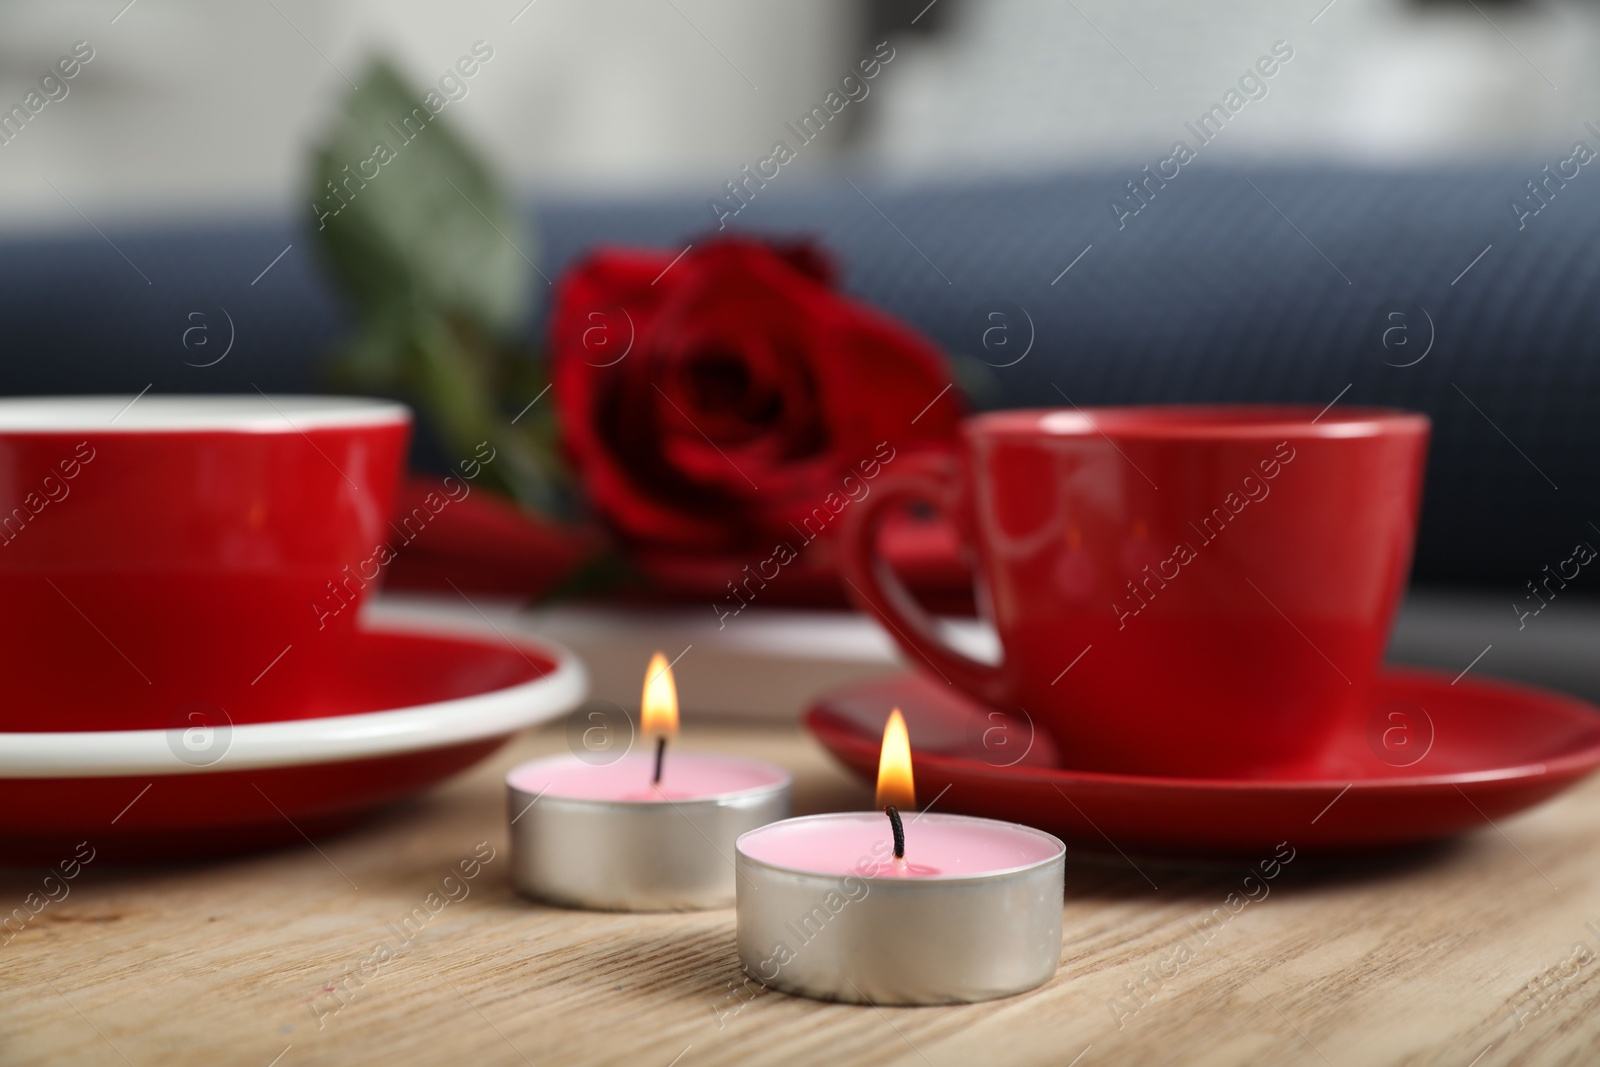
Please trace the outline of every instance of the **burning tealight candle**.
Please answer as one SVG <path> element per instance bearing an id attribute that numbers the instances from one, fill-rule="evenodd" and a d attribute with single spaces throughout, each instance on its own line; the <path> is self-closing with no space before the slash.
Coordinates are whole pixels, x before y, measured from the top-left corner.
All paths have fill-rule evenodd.
<path id="1" fill-rule="evenodd" d="M 737 841 L 737 948 L 746 973 L 768 987 L 817 999 L 900 1005 L 981 1001 L 1023 992 L 1047 982 L 1057 970 L 1061 947 L 1065 848 L 1055 836 L 1021 825 L 971 817 L 925 813 L 902 817 L 914 804 L 910 748 L 904 720 L 896 709 L 886 726 L 879 768 L 877 802 L 884 812 L 827 814 L 790 819 L 744 833 Z"/>
<path id="2" fill-rule="evenodd" d="M 678 730 L 677 696 L 670 664 L 657 652 L 646 671 L 641 710 L 641 734 L 653 744 L 648 752 L 628 753 L 611 763 L 595 764 L 570 755 L 532 761 L 513 768 L 507 776 L 513 880 L 518 891 L 552 904 L 593 909 L 633 911 L 685 910 L 728 906 L 734 899 L 733 842 L 744 832 L 788 816 L 792 776 L 776 766 L 751 760 L 667 751 Z"/>

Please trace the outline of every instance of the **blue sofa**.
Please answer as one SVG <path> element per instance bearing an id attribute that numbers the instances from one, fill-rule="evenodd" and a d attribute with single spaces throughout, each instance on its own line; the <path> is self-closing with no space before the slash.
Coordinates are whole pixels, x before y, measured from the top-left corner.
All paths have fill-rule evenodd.
<path id="1" fill-rule="evenodd" d="M 1581 175 L 1531 201 L 1526 182 L 1543 175 L 1502 168 L 1412 172 L 1265 168 L 1250 171 L 1194 170 L 1130 200 L 1129 174 L 1110 171 L 937 187 L 834 182 L 763 189 L 730 225 L 745 233 L 814 233 L 841 258 L 849 290 L 912 323 L 966 361 L 979 394 L 995 405 L 1057 404 L 1059 391 L 1078 404 L 1236 400 L 1397 405 L 1429 413 L 1436 429 L 1415 573 L 1419 582 L 1490 586 L 1514 596 L 1586 539 L 1600 546 L 1600 334 L 1600 179 Z M 304 391 L 319 387 L 326 352 L 344 323 L 317 256 L 305 218 L 68 233 L 0 242 L 0 314 L 11 357 L 0 364 L 0 394 L 169 391 Z M 678 247 L 716 227 L 706 196 L 642 201 L 543 201 L 534 206 L 541 268 L 549 275 L 601 240 Z M 1510 205 L 1544 203 L 1535 216 Z"/>

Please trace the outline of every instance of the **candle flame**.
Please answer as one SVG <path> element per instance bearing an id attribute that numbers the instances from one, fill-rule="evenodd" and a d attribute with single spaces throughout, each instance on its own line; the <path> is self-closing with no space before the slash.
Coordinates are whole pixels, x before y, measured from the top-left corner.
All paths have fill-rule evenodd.
<path id="1" fill-rule="evenodd" d="M 894 708 L 884 729 L 876 791 L 876 806 L 880 809 L 891 805 L 900 809 L 912 809 L 915 804 L 915 799 L 909 738 L 905 722 L 899 708 Z"/>
<path id="2" fill-rule="evenodd" d="M 644 681 L 641 708 L 641 730 L 646 737 L 676 737 L 679 722 L 677 693 L 671 667 L 663 653 L 657 651 L 649 662 Z"/>

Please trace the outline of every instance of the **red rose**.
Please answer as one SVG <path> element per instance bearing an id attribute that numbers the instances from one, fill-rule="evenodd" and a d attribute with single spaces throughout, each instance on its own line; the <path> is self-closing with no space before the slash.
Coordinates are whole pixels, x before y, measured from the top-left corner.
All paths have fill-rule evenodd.
<path id="1" fill-rule="evenodd" d="M 952 442 L 961 409 L 950 370 L 939 351 L 907 327 L 836 292 L 829 262 L 810 244 L 770 245 L 740 238 L 698 242 L 687 252 L 602 248 L 573 266 L 560 281 L 550 326 L 551 373 L 564 444 L 591 504 L 619 535 L 638 548 L 715 557 L 808 539 L 825 517 L 841 511 L 858 485 L 898 451 Z"/>

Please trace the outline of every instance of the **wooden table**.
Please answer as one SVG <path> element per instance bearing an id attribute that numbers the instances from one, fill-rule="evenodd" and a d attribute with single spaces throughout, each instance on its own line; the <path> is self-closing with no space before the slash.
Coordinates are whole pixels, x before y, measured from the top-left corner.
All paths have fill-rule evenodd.
<path id="1" fill-rule="evenodd" d="M 883 1009 L 820 1004 L 769 992 L 740 1000 L 732 912 L 625 916 L 555 910 L 521 900 L 509 890 L 502 774 L 514 762 L 564 746 L 558 729 L 524 736 L 480 769 L 351 833 L 276 854 L 194 866 L 130 869 L 93 864 L 0 953 L 0 1063 L 181 1064 L 611 1063 L 647 1067 L 756 1063 L 908 1065 L 1174 1063 L 1432 1064 L 1595 1063 L 1600 1050 L 1600 779 L 1516 820 L 1407 859 L 1327 866 L 1304 856 L 1284 867 L 1265 898 L 1206 923 L 1247 873 L 1239 866 L 1197 869 L 1152 860 L 1072 856 L 1068 866 L 1061 971 L 1041 991 L 999 1002 L 959 1007 Z M 684 734 L 695 746 L 768 758 L 795 769 L 797 812 L 866 807 L 871 797 L 794 726 L 690 725 Z M 396 928 L 481 841 L 494 850 L 462 898 L 448 903 L 402 942 Z M 37 886 L 42 871 L 0 868 L 0 902 L 6 910 Z M 404 948 L 356 979 L 379 943 Z"/>

